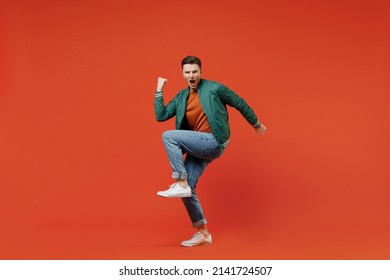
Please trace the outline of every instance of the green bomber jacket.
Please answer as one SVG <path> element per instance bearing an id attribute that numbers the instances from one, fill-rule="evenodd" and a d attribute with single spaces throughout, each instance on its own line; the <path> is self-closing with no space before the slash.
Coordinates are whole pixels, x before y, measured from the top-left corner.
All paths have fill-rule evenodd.
<path id="1" fill-rule="evenodd" d="M 201 105 L 204 111 L 213 134 L 221 148 L 224 148 L 228 145 L 230 136 L 230 127 L 228 121 L 228 113 L 226 105 L 233 107 L 238 110 L 247 121 L 255 128 L 261 125 L 256 115 L 250 106 L 246 102 L 246 101 L 221 83 L 204 79 L 201 79 L 198 85 L 198 93 Z M 156 92 L 155 95 L 154 104 L 156 120 L 160 122 L 165 121 L 175 116 L 176 116 L 176 129 L 183 130 L 189 129 L 188 123 L 185 116 L 186 114 L 187 99 L 189 95 L 189 86 L 179 92 L 165 107 L 162 92 Z"/>

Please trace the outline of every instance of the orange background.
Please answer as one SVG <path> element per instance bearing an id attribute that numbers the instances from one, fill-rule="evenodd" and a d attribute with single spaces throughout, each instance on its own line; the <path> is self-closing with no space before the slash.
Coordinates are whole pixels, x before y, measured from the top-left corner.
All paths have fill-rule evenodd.
<path id="1" fill-rule="evenodd" d="M 390 259 L 390 253 L 390 125 L 390 35 L 389 3 L 381 0 L 337 1 L 286 0 L 228 1 L 87 1 L 1 0 L 0 9 L 0 228 L 0 258 L 5 259 Z M 203 63 L 203 77 L 222 82 L 246 99 L 269 130 L 260 138 L 236 110 L 230 110 L 232 141 L 222 158 L 211 164 L 199 182 L 198 189 L 215 243 L 211 246 L 189 249 L 179 247 L 180 241 L 193 235 L 192 226 L 180 201 L 158 198 L 155 193 L 171 183 L 171 171 L 161 140 L 162 131 L 174 128 L 174 120 L 158 124 L 154 118 L 153 102 L 157 76 L 169 78 L 165 93 L 166 100 L 171 99 L 185 84 L 181 75 L 180 61 L 187 54 L 199 55 Z"/>

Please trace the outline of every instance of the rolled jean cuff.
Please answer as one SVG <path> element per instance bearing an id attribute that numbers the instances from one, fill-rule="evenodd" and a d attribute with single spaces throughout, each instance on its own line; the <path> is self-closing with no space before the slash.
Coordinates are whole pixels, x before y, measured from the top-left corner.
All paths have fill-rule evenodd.
<path id="1" fill-rule="evenodd" d="M 195 222 L 193 222 L 193 227 L 196 228 L 200 227 L 200 226 L 208 224 L 207 223 L 207 221 L 204 217 L 203 219 Z"/>
<path id="2" fill-rule="evenodd" d="M 186 179 L 188 178 L 188 174 L 186 173 L 173 172 L 172 174 L 172 178 L 177 179 Z"/>

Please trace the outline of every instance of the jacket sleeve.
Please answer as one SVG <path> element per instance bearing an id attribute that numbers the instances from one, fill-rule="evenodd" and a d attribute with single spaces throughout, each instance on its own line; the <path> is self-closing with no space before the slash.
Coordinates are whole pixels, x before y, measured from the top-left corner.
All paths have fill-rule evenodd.
<path id="1" fill-rule="evenodd" d="M 225 86 L 221 84 L 218 84 L 218 94 L 223 103 L 235 108 L 236 109 L 240 112 L 245 119 L 255 128 L 259 126 L 260 126 L 260 122 L 252 108 L 250 107 L 244 99 L 239 96 L 234 92 Z"/>
<path id="2" fill-rule="evenodd" d="M 164 99 L 162 93 L 163 92 L 156 92 L 155 95 L 154 104 L 155 114 L 156 120 L 160 122 L 165 121 L 171 118 L 176 115 L 176 98 L 175 98 L 169 102 L 165 107 L 164 103 Z"/>

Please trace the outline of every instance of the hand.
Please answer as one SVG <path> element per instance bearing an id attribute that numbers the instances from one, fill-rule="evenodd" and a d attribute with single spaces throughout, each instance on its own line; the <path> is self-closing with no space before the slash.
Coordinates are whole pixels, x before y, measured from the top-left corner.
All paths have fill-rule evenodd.
<path id="1" fill-rule="evenodd" d="M 167 82 L 168 80 L 164 78 L 160 77 L 158 77 L 157 86 L 157 90 L 155 91 L 162 92 L 163 88 Z"/>
<path id="2" fill-rule="evenodd" d="M 261 125 L 256 128 L 255 129 L 256 133 L 260 134 L 258 135 L 263 135 L 266 131 L 266 127 L 264 125 L 260 124 Z"/>

